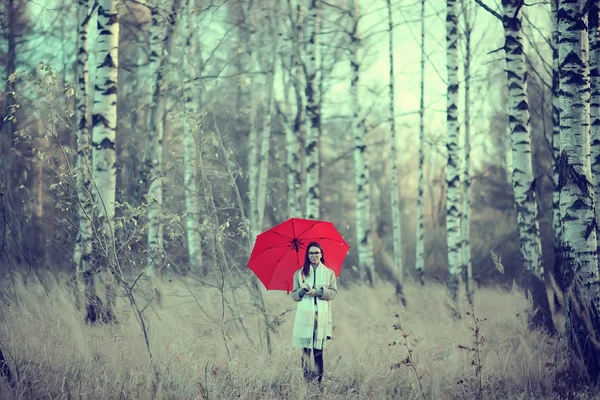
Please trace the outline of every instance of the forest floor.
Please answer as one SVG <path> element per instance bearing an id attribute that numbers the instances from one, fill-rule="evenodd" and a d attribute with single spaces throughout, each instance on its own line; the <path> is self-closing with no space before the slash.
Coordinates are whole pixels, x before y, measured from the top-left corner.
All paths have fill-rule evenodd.
<path id="1" fill-rule="evenodd" d="M 148 399 L 155 392 L 159 399 L 318 399 L 591 399 L 598 390 L 583 385 L 568 361 L 567 342 L 561 334 L 552 337 L 527 328 L 527 309 L 531 306 L 519 290 L 479 289 L 472 307 L 463 300 L 459 306 L 464 318 L 454 321 L 444 305 L 445 288 L 440 284 L 406 285 L 407 308 L 403 309 L 394 298 L 392 286 L 382 284 L 374 288 L 354 287 L 342 288 L 333 303 L 334 336 L 325 349 L 325 377 L 320 389 L 303 382 L 299 352 L 291 347 L 291 335 L 296 305 L 285 292 L 263 292 L 273 329 L 270 334 L 272 354 L 268 354 L 262 320 L 251 298 L 238 290 L 238 307 L 248 335 L 223 303 L 219 290 L 201 284 L 194 278 L 173 278 L 153 283 L 157 291 L 141 290 L 136 297 L 142 309 L 154 297 L 144 311 L 150 346 L 159 377 L 159 385 L 153 389 L 153 372 L 141 328 L 126 297 L 118 297 L 115 309 L 118 324 L 91 326 L 83 323 L 83 313 L 75 307 L 75 297 L 63 277 L 47 275 L 43 283 L 31 275 L 25 287 L 19 278 L 16 283 L 3 282 L 0 294 L 0 345 L 16 383 L 12 388 L 0 377 L 0 399 Z M 555 319 L 560 328 L 564 324 L 564 317 L 558 314 Z M 400 322 L 402 330 L 393 328 Z"/>

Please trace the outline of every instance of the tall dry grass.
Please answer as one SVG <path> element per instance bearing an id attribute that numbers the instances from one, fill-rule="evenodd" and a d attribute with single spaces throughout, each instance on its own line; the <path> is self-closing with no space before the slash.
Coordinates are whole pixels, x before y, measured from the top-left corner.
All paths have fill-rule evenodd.
<path id="1" fill-rule="evenodd" d="M 254 345 L 250 343 L 229 311 L 223 313 L 219 291 L 200 285 L 191 278 L 173 278 L 154 283 L 160 295 L 145 309 L 152 349 L 160 374 L 157 398 L 163 399 L 295 399 L 302 398 L 355 399 L 469 399 L 479 397 L 493 399 L 544 399 L 593 398 L 589 390 L 574 387 L 573 371 L 568 368 L 566 340 L 527 330 L 526 316 L 529 303 L 519 291 L 478 290 L 473 308 L 478 318 L 479 334 L 484 337 L 477 349 L 481 361 L 473 366 L 474 352 L 458 346 L 473 347 L 474 320 L 466 315 L 461 321 L 451 320 L 444 306 L 444 286 L 432 284 L 424 287 L 406 284 L 407 309 L 403 309 L 395 302 L 392 287 L 384 284 L 372 289 L 359 287 L 343 288 L 332 305 L 334 314 L 334 338 L 325 350 L 325 376 L 321 391 L 303 382 L 298 351 L 291 348 L 291 340 L 295 303 L 283 292 L 264 292 L 268 314 L 274 319 L 273 354 L 269 357 L 260 334 L 260 319 L 251 299 L 240 292 L 239 305 Z M 4 296 L 0 304 L 0 344 L 17 382 L 14 389 L 0 381 L 0 399 L 150 399 L 153 374 L 139 325 L 125 298 L 118 299 L 116 313 L 120 323 L 109 326 L 84 325 L 82 313 L 74 307 L 73 295 L 61 277 L 45 278 L 44 283 L 15 284 L 15 295 Z M 481 367 L 481 387 L 476 378 L 477 364 Z M 410 349 L 412 365 L 404 362 Z M 138 294 L 138 301 L 144 306 L 144 294 Z M 401 323 L 402 331 L 393 328 L 397 321 Z M 470 306 L 460 303 L 463 314 Z M 224 331 L 230 353 L 225 349 Z"/>

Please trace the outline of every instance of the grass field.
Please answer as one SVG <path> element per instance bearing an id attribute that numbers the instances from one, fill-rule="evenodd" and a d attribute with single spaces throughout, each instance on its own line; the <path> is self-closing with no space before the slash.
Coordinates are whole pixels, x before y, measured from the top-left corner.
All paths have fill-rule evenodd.
<path id="1" fill-rule="evenodd" d="M 266 307 L 273 324 L 271 357 L 267 352 L 261 320 L 252 300 L 239 290 L 238 307 L 252 343 L 226 306 L 224 311 L 219 290 L 205 286 L 190 278 L 173 278 L 154 283 L 159 294 L 144 311 L 149 328 L 150 344 L 160 378 L 156 392 L 159 399 L 297 399 L 316 398 L 339 399 L 498 399 L 559 399 L 594 398 L 595 390 L 578 385 L 575 372 L 568 364 L 566 340 L 560 336 L 550 337 L 527 329 L 528 302 L 518 290 L 480 289 L 472 309 L 466 302 L 460 304 L 464 319 L 455 321 L 450 318 L 444 305 L 444 287 L 435 283 L 423 287 L 408 284 L 405 289 L 408 305 L 404 310 L 395 301 L 392 287 L 383 284 L 375 288 L 342 288 L 333 303 L 334 337 L 325 350 L 325 378 L 320 389 L 303 382 L 299 352 L 290 347 L 295 304 L 285 292 L 264 292 Z M 151 399 L 153 371 L 140 327 L 126 298 L 118 297 L 116 312 L 119 324 L 106 326 L 90 326 L 83 323 L 83 314 L 74 307 L 74 298 L 62 277 L 46 277 L 43 285 L 31 276 L 26 287 L 18 283 L 0 297 L 0 345 L 17 383 L 12 389 L 3 379 L 0 383 L 0 399 Z M 152 293 L 146 289 L 137 299 L 143 308 Z M 480 339 L 474 343 L 475 318 L 465 313 L 474 309 Z M 556 316 L 559 326 L 564 324 L 562 316 Z M 398 322 L 402 329 L 393 329 Z"/>

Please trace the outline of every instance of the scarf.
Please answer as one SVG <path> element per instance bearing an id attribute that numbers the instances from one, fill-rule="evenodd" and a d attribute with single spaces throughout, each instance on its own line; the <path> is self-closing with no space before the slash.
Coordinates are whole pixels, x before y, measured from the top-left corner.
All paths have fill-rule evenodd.
<path id="1" fill-rule="evenodd" d="M 298 302 L 294 324 L 292 343 L 294 348 L 307 348 L 324 349 L 327 338 L 332 336 L 332 315 L 329 301 L 314 297 L 304 295 L 301 301 Z M 311 266 L 309 275 L 303 276 L 302 268 L 297 272 L 298 276 L 298 281 L 306 283 L 310 289 L 318 289 L 321 287 L 328 287 L 330 283 L 328 280 L 329 276 L 327 267 L 320 263 L 315 269 Z"/>

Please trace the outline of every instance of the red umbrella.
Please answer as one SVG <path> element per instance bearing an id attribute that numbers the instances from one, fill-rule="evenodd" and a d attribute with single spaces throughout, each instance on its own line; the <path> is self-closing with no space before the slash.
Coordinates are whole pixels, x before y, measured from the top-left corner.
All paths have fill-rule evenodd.
<path id="1" fill-rule="evenodd" d="M 292 218 L 258 235 L 249 260 L 248 266 L 262 282 L 267 290 L 285 290 L 289 292 L 293 289 L 293 274 L 303 265 L 307 245 L 311 242 L 318 242 L 323 250 L 325 265 L 333 270 L 338 278 L 339 277 L 343 261 L 348 252 L 350 247 L 331 222 L 326 221 Z"/>

